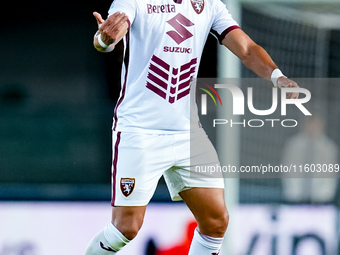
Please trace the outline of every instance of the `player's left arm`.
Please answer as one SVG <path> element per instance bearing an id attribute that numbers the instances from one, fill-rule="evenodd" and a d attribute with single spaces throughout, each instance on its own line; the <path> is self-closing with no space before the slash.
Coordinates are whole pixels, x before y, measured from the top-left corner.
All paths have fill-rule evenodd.
<path id="1" fill-rule="evenodd" d="M 245 66 L 254 72 L 260 77 L 271 81 L 272 75 L 274 70 L 278 68 L 267 52 L 260 46 L 255 43 L 243 30 L 239 29 L 234 29 L 227 34 L 222 41 L 222 44 L 226 47 L 238 57 L 242 62 Z M 282 75 L 282 76 L 277 77 L 276 85 L 280 88 L 294 87 L 298 88 L 299 86 L 293 81 Z M 290 98 L 298 98 L 299 93 L 292 93 L 286 95 Z"/>

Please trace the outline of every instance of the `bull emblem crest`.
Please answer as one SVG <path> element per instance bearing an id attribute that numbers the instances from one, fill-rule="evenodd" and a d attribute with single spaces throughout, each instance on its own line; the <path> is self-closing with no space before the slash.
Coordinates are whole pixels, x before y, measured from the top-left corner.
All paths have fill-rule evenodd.
<path id="1" fill-rule="evenodd" d="M 122 193 L 125 197 L 128 197 L 133 192 L 135 185 L 135 178 L 121 178 L 120 182 L 120 186 Z"/>
<path id="2" fill-rule="evenodd" d="M 199 14 L 203 11 L 204 7 L 204 0 L 191 0 L 191 3 L 193 8 L 197 14 Z"/>

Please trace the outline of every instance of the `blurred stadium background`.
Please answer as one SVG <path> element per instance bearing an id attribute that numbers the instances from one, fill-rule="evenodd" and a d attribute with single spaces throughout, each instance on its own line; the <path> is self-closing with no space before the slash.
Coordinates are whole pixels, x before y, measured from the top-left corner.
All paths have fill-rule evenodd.
<path id="1" fill-rule="evenodd" d="M 100 54 L 92 48 L 92 38 L 97 26 L 91 12 L 106 13 L 111 1 L 36 1 L 10 2 L 0 17 L 0 29 L 2 38 L 0 45 L 0 255 L 67 255 L 82 254 L 88 241 L 110 218 L 110 205 L 111 125 L 113 108 L 119 93 L 121 49 L 109 54 Z M 242 178 L 227 180 L 227 201 L 231 214 L 231 224 L 227 234 L 228 239 L 221 254 L 242 255 L 333 255 L 340 254 L 339 247 L 340 234 L 339 221 L 340 192 L 338 181 L 309 184 L 306 197 L 285 195 L 285 183 L 279 178 Z M 336 146 L 340 146 L 340 108 L 339 104 L 340 88 L 335 79 L 340 77 L 340 1 L 241 0 L 229 0 L 227 5 L 243 28 L 255 41 L 266 49 L 286 75 L 297 78 L 333 78 L 324 83 L 307 86 L 312 94 L 313 101 L 310 106 L 324 124 L 324 134 Z M 157 248 L 169 255 L 171 247 L 180 246 L 192 221 L 191 215 L 182 203 L 171 203 L 164 183 L 162 179 L 148 211 L 143 229 L 135 244 L 120 254 L 152 255 Z M 257 129 L 245 128 L 232 133 L 233 151 L 225 155 L 224 145 L 217 144 L 222 162 L 228 161 L 228 156 L 233 155 L 232 162 L 238 165 L 259 165 L 263 163 L 278 165 L 282 163 L 286 141 L 301 131 L 300 128 L 271 130 L 266 128 Z M 209 37 L 200 68 L 200 77 L 255 77 L 228 55 L 227 63 L 218 58 L 225 55 L 218 47 L 215 38 Z M 268 106 L 271 91 L 260 86 L 254 95 L 254 101 L 261 102 L 259 108 Z M 312 189 L 322 189 L 322 185 L 330 188 L 329 195 L 321 196 L 313 195 Z M 340 163 L 337 150 L 335 162 Z"/>

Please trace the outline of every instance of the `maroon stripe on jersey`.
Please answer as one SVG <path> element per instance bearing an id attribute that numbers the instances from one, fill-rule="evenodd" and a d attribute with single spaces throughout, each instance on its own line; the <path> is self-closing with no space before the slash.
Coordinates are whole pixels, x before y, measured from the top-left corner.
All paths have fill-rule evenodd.
<path id="1" fill-rule="evenodd" d="M 185 79 L 189 77 L 191 74 L 195 72 L 195 67 L 192 67 L 189 71 L 185 73 L 180 76 L 180 81 Z"/>
<path id="2" fill-rule="evenodd" d="M 172 78 L 171 81 L 172 85 L 175 85 L 177 82 L 177 78 Z"/>
<path id="3" fill-rule="evenodd" d="M 181 66 L 180 70 L 181 72 L 188 69 L 193 65 L 197 63 L 197 58 L 192 59 L 190 62 L 189 62 Z"/>
<path id="4" fill-rule="evenodd" d="M 166 83 L 160 79 L 149 72 L 147 78 L 155 83 L 165 89 L 167 89 L 167 83 Z"/>
<path id="5" fill-rule="evenodd" d="M 155 86 L 148 82 L 147 83 L 146 87 L 158 95 L 165 99 L 166 97 L 166 93 L 161 90 Z"/>
<path id="6" fill-rule="evenodd" d="M 190 86 L 189 88 L 185 90 L 177 95 L 177 100 L 178 100 L 187 95 L 190 93 Z"/>
<path id="7" fill-rule="evenodd" d="M 169 103 L 173 104 L 175 101 L 175 97 L 169 97 Z"/>
<path id="8" fill-rule="evenodd" d="M 153 61 L 157 64 L 161 66 L 168 71 L 170 70 L 170 65 L 165 62 L 156 56 L 154 54 L 151 59 Z"/>
<path id="9" fill-rule="evenodd" d="M 235 25 L 233 26 L 232 26 L 224 30 L 218 38 L 218 39 L 220 43 L 221 45 L 222 43 L 222 42 L 226 35 L 230 32 L 235 29 L 239 29 L 240 27 L 236 25 Z"/>
<path id="10" fill-rule="evenodd" d="M 118 148 L 121 138 L 121 132 L 117 132 L 117 136 L 116 141 L 114 147 L 114 151 L 112 167 L 112 192 L 111 205 L 113 206 L 115 205 L 116 191 L 116 179 L 117 171 L 118 153 Z"/>
<path id="11" fill-rule="evenodd" d="M 170 89 L 170 93 L 173 94 L 177 93 L 176 92 L 176 87 L 171 87 Z"/>
<path id="12" fill-rule="evenodd" d="M 126 35 L 126 50 L 124 56 L 125 73 L 123 87 L 122 85 L 121 95 L 119 98 L 114 111 L 114 125 L 113 130 L 116 130 L 116 128 L 118 120 L 117 114 L 117 110 L 120 104 L 122 103 L 125 96 L 126 87 L 127 81 L 128 72 L 129 64 L 129 49 L 130 45 L 129 40 L 129 30 Z"/>
<path id="13" fill-rule="evenodd" d="M 190 79 L 182 83 L 178 86 L 178 89 L 179 91 L 189 86 L 191 81 Z"/>
<path id="14" fill-rule="evenodd" d="M 167 80 L 168 80 L 169 76 L 168 74 L 163 71 L 159 68 L 152 64 L 151 63 L 149 69 L 151 70 L 163 78 Z"/>

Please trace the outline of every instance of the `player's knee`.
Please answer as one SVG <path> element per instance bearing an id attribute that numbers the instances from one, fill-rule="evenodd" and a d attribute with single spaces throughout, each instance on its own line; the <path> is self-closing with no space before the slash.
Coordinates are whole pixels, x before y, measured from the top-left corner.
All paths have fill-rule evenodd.
<path id="1" fill-rule="evenodd" d="M 129 240 L 130 240 L 134 239 L 137 235 L 141 227 L 141 224 L 133 223 L 135 224 L 132 223 L 128 224 L 124 224 L 120 226 L 119 227 L 120 232 Z"/>
<path id="2" fill-rule="evenodd" d="M 227 209 L 226 211 L 218 216 L 214 215 L 208 218 L 204 224 L 200 224 L 200 231 L 204 234 L 209 236 L 218 237 L 223 237 L 227 229 L 229 221 L 229 215 Z"/>
<path id="3" fill-rule="evenodd" d="M 229 214 L 227 210 L 224 216 L 224 229 L 225 227 L 224 232 L 225 232 L 229 224 Z"/>
<path id="4" fill-rule="evenodd" d="M 130 240 L 134 239 L 142 226 L 144 218 L 145 207 L 114 207 L 112 213 L 112 224 L 120 231 L 123 236 L 129 240 Z"/>
<path id="5" fill-rule="evenodd" d="M 227 229 L 229 222 L 229 215 L 227 211 L 226 212 L 216 219 L 215 220 L 215 224 L 212 225 L 213 227 L 212 231 L 214 231 L 216 235 L 220 236 L 224 236 L 225 233 Z"/>
<path id="6" fill-rule="evenodd" d="M 125 231 L 124 231 L 123 235 L 129 240 L 130 240 L 134 239 L 137 235 L 139 230 L 135 229 L 129 229 Z"/>

